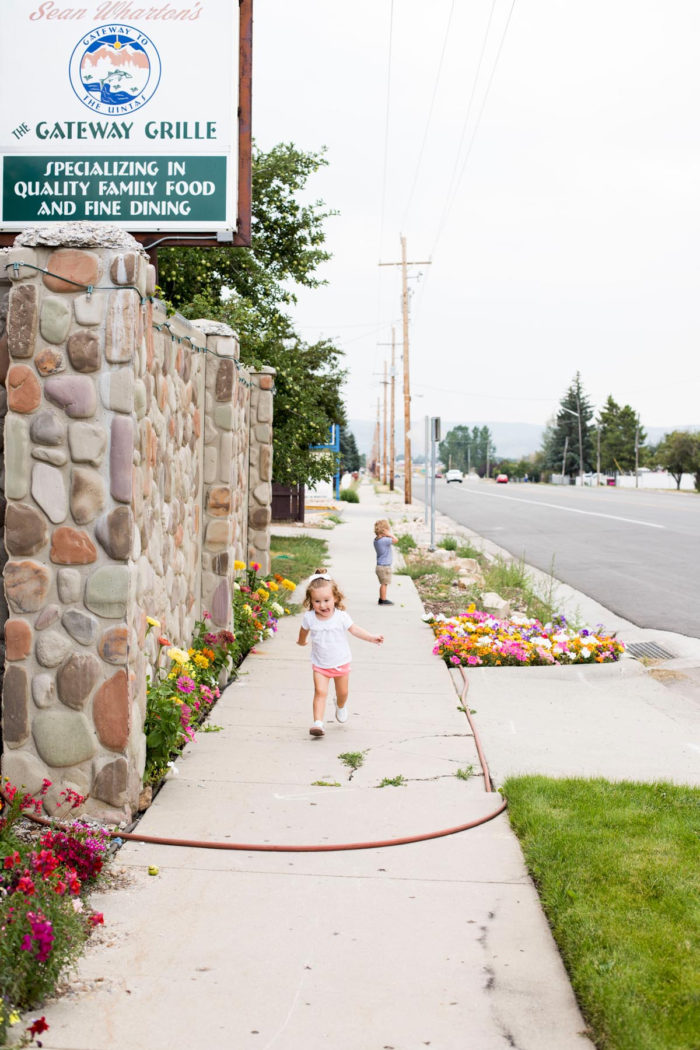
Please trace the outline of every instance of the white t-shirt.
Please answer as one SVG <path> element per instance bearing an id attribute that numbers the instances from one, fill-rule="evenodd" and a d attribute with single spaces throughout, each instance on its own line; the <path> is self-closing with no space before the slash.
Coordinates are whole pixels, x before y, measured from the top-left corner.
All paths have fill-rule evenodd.
<path id="1" fill-rule="evenodd" d="M 346 635 L 347 630 L 353 625 L 352 619 L 346 611 L 336 609 L 331 617 L 326 620 L 319 618 L 314 611 L 307 611 L 302 618 L 302 628 L 310 631 L 312 664 L 325 669 L 332 669 L 349 663 L 351 659 L 351 652 Z"/>

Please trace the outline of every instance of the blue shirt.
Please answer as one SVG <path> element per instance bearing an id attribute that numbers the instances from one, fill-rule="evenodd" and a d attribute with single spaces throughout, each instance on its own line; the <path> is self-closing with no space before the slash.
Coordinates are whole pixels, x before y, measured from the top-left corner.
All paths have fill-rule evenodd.
<path id="1" fill-rule="evenodd" d="M 383 565 L 388 566 L 392 564 L 393 553 L 392 550 L 392 541 L 390 537 L 386 536 L 381 536 L 374 539 L 374 546 L 377 556 L 377 565 Z"/>

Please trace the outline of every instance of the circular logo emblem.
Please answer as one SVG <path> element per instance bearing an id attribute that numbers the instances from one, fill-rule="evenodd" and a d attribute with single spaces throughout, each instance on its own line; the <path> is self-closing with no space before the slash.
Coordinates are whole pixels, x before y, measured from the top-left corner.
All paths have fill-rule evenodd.
<path id="1" fill-rule="evenodd" d="M 93 112 L 116 115 L 135 111 L 148 103 L 158 89 L 161 73 L 161 62 L 157 49 L 148 36 L 131 26 L 100 26 L 84 35 L 74 49 L 70 59 L 69 74 L 73 90 L 82 103 Z"/>

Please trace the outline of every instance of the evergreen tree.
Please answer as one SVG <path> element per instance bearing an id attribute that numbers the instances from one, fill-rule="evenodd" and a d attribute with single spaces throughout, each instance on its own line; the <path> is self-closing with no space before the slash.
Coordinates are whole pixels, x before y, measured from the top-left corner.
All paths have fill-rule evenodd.
<path id="1" fill-rule="evenodd" d="M 612 397 L 608 396 L 606 403 L 598 414 L 598 425 L 600 429 L 600 462 L 602 470 L 610 473 L 635 470 L 636 459 L 635 450 L 642 447 L 646 439 L 646 433 L 639 423 L 639 417 L 629 405 L 619 406 Z"/>
<path id="2" fill-rule="evenodd" d="M 360 457 L 355 438 L 353 433 L 344 427 L 341 427 L 340 434 L 340 467 L 341 473 L 345 472 L 351 473 L 360 470 Z"/>
<path id="3" fill-rule="evenodd" d="M 564 473 L 574 478 L 581 470 L 586 471 L 591 470 L 594 460 L 593 442 L 591 432 L 591 422 L 594 413 L 589 399 L 583 390 L 580 373 L 576 372 L 575 376 L 570 386 L 560 401 L 560 407 L 555 418 L 545 433 L 543 450 L 546 457 L 546 466 L 556 473 Z"/>

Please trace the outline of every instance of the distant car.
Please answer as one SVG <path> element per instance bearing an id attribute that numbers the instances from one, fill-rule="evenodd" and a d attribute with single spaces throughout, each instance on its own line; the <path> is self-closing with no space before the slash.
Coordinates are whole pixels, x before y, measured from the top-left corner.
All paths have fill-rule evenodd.
<path id="1" fill-rule="evenodd" d="M 446 472 L 445 477 L 447 483 L 453 482 L 457 482 L 462 483 L 463 479 L 462 472 L 456 469 L 451 469 Z"/>
<path id="2" fill-rule="evenodd" d="M 443 475 L 440 471 L 436 471 L 435 473 L 435 477 L 436 479 L 440 479 L 444 476 Z"/>
<path id="3" fill-rule="evenodd" d="M 497 475 L 496 480 L 497 483 L 508 483 L 508 475 L 502 473 Z"/>

